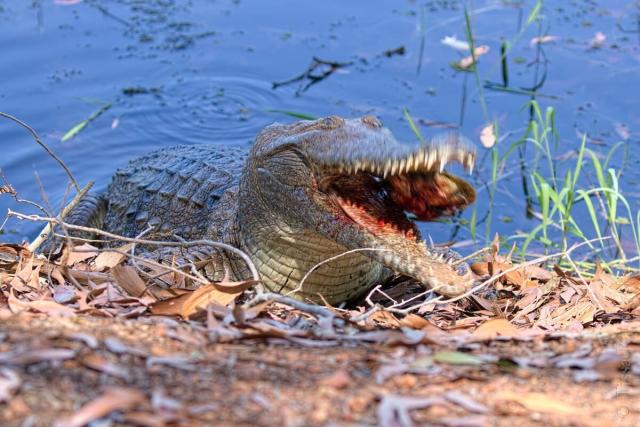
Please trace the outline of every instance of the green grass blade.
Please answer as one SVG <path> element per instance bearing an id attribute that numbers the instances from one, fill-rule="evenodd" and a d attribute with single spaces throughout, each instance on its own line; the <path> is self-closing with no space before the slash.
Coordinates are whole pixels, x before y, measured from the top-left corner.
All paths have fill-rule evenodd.
<path id="1" fill-rule="evenodd" d="M 62 142 L 64 142 L 74 137 L 75 136 L 86 127 L 89 122 L 89 120 L 85 120 L 77 124 L 70 129 L 62 136 L 61 141 Z"/>
<path id="2" fill-rule="evenodd" d="M 586 207 L 593 225 L 594 229 L 602 247 L 604 248 L 604 244 L 602 238 L 602 234 L 600 228 L 599 222 L 597 216 L 596 211 L 588 193 L 580 188 L 578 191 L 579 196 L 578 200 L 584 201 Z"/>
<path id="3" fill-rule="evenodd" d="M 420 142 L 424 142 L 425 141 L 420 131 L 417 127 L 414 121 L 409 112 L 406 108 L 403 108 L 405 118 L 407 121 L 411 129 Z"/>
<path id="4" fill-rule="evenodd" d="M 64 142 L 72 138 L 85 128 L 89 123 L 97 118 L 105 112 L 111 108 L 112 104 L 103 102 L 101 108 L 92 113 L 87 119 L 77 124 L 64 134 L 62 138 L 61 137 L 61 142 Z"/>
<path id="5" fill-rule="evenodd" d="M 528 17 L 526 22 L 525 27 L 531 24 L 538 16 L 542 6 L 542 0 L 538 0 L 534 6 Z"/>

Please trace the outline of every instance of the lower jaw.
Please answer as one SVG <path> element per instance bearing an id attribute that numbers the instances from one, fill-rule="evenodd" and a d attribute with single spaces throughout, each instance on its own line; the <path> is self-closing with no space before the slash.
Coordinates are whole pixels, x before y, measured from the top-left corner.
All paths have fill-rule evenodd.
<path id="1" fill-rule="evenodd" d="M 327 281 L 315 281 L 312 275 L 305 281 L 301 290 L 293 292 L 296 288 L 299 282 L 288 284 L 284 289 L 282 285 L 287 280 L 281 276 L 274 279 L 261 272 L 261 275 L 264 285 L 268 290 L 292 297 L 299 300 L 310 301 L 320 304 L 327 303 L 331 305 L 337 305 L 360 297 L 373 287 L 376 282 L 380 279 L 383 268 L 378 264 L 379 267 L 370 269 L 368 274 L 362 276 L 357 279 L 338 280 L 331 283 Z"/>
<path id="2" fill-rule="evenodd" d="M 315 233 L 304 233 L 300 235 L 279 236 L 279 238 L 259 239 L 265 235 L 250 239 L 245 239 L 242 245 L 258 269 L 264 286 L 271 291 L 280 293 L 301 300 L 309 300 L 321 304 L 325 302 L 334 305 L 354 299 L 362 295 L 382 278 L 384 266 L 360 253 L 352 253 L 341 256 L 330 262 L 322 263 L 328 259 L 345 253 L 348 249 Z M 308 272 L 314 270 L 305 278 Z M 299 286 L 304 277 L 304 282 Z"/>

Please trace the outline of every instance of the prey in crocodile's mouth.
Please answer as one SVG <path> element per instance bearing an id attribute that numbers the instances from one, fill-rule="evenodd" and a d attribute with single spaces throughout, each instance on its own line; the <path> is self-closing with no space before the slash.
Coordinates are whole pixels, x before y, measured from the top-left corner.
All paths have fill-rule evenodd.
<path id="1" fill-rule="evenodd" d="M 323 175 L 320 181 L 321 190 L 332 197 L 346 218 L 354 222 L 375 236 L 401 236 L 407 239 L 414 240 L 421 238 L 414 220 L 429 221 L 439 217 L 452 215 L 475 201 L 475 191 L 471 185 L 463 179 L 444 170 L 449 163 L 459 163 L 467 170 L 472 170 L 475 159 L 475 153 L 464 145 L 454 144 L 441 144 L 437 146 L 426 146 L 401 158 L 379 162 L 356 161 L 350 164 L 342 165 L 331 172 Z"/>

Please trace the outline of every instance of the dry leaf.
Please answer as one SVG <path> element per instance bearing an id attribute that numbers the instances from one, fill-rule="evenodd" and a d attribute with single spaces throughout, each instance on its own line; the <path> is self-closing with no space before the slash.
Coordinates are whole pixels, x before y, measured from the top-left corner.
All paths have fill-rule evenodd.
<path id="1" fill-rule="evenodd" d="M 110 271 L 116 282 L 127 294 L 139 299 L 144 294 L 147 289 L 145 284 L 139 276 L 137 272 L 133 267 L 129 266 L 115 265 Z"/>
<path id="2" fill-rule="evenodd" d="M 14 276 L 9 285 L 13 289 L 19 292 L 27 292 L 31 290 L 26 286 L 30 283 L 33 272 L 33 264 L 34 260 L 31 256 L 27 261 L 19 270 Z"/>
<path id="3" fill-rule="evenodd" d="M 444 394 L 444 398 L 448 401 L 453 403 L 461 407 L 470 412 L 481 414 L 489 412 L 489 408 L 482 404 L 474 400 L 469 396 L 461 392 L 456 390 L 452 390 Z"/>
<path id="4" fill-rule="evenodd" d="M 95 353 L 90 354 L 86 355 L 80 359 L 80 362 L 86 366 L 92 369 L 121 379 L 128 380 L 130 376 L 128 372 L 124 367 L 114 363 L 110 361 L 104 357 L 100 355 Z"/>
<path id="5" fill-rule="evenodd" d="M 477 61 L 479 57 L 489 52 L 489 47 L 485 45 L 481 45 L 474 49 L 474 55 L 470 55 L 462 59 L 456 63 L 456 66 L 461 69 L 465 70 L 471 67 Z"/>
<path id="6" fill-rule="evenodd" d="M 623 307 L 623 309 L 629 311 L 633 311 L 639 308 L 640 306 L 640 293 L 638 293 L 626 304 Z"/>
<path id="7" fill-rule="evenodd" d="M 69 252 L 67 247 L 65 247 L 65 251 L 68 251 L 68 258 L 66 258 L 66 266 L 72 266 L 79 262 L 84 261 L 97 256 L 99 252 L 97 248 L 87 243 L 78 246 L 74 246 Z"/>
<path id="8" fill-rule="evenodd" d="M 366 320 L 366 324 L 370 326 L 378 326 L 386 329 L 393 328 L 398 328 L 401 324 L 399 319 L 392 313 L 387 311 L 382 310 L 372 313 Z"/>
<path id="9" fill-rule="evenodd" d="M 58 285 L 53 288 L 52 295 L 55 302 L 60 304 L 64 304 L 68 303 L 73 302 L 78 299 L 77 293 L 75 288 L 71 286 L 67 285 Z"/>
<path id="10" fill-rule="evenodd" d="M 621 280 L 622 284 L 625 288 L 634 290 L 634 292 L 640 292 L 640 274 L 633 274 L 622 277 Z"/>
<path id="11" fill-rule="evenodd" d="M 219 291 L 214 285 L 210 284 L 199 288 L 195 291 L 186 293 L 179 296 L 151 304 L 150 309 L 153 314 L 168 315 L 173 316 L 177 315 L 187 319 L 192 315 L 201 310 L 205 310 L 208 305 L 215 304 L 225 306 L 232 302 L 241 293 L 228 293 Z"/>
<path id="12" fill-rule="evenodd" d="M 506 319 L 492 319 L 480 325 L 473 333 L 473 337 L 478 340 L 484 341 L 485 340 L 492 340 L 500 336 L 513 337 L 519 335 L 519 330 Z"/>
<path id="13" fill-rule="evenodd" d="M 530 265 L 524 268 L 525 273 L 528 277 L 544 282 L 551 280 L 553 278 L 553 274 L 549 271 L 541 267 L 534 265 Z"/>
<path id="14" fill-rule="evenodd" d="M 147 358 L 146 363 L 147 368 L 151 368 L 157 365 L 163 365 L 178 369 L 181 369 L 187 371 L 195 371 L 196 367 L 193 363 L 198 361 L 191 357 L 179 355 L 169 355 L 167 356 L 152 356 Z"/>
<path id="15" fill-rule="evenodd" d="M 495 398 L 498 400 L 504 400 L 517 402 L 530 411 L 548 413 L 560 415 L 576 415 L 581 413 L 581 408 L 562 402 L 562 400 L 557 397 L 539 393 L 517 393 L 509 391 L 503 391 L 496 394 Z"/>
<path id="16" fill-rule="evenodd" d="M 328 377 L 320 381 L 320 384 L 331 388 L 338 389 L 342 389 L 346 388 L 351 384 L 352 380 L 349 372 L 344 369 L 340 369 L 332 374 Z"/>
<path id="17" fill-rule="evenodd" d="M 414 329 L 421 329 L 431 324 L 427 320 L 419 315 L 414 314 L 409 314 L 403 318 L 400 322 L 401 326 L 408 327 Z"/>
<path id="18" fill-rule="evenodd" d="M 544 35 L 546 36 L 532 38 L 530 42 L 530 46 L 534 46 L 539 44 L 543 44 L 550 43 L 557 40 L 559 38 L 556 36 L 548 35 Z"/>
<path id="19" fill-rule="evenodd" d="M 86 425 L 93 421 L 104 417 L 115 411 L 120 411 L 135 407 L 146 400 L 145 395 L 137 389 L 121 387 L 114 387 L 106 390 L 106 392 L 99 397 L 87 403 L 83 406 L 70 417 L 55 422 L 54 426 L 59 427 L 81 427 Z"/>
<path id="20" fill-rule="evenodd" d="M 260 282 L 256 280 L 246 280 L 244 281 L 239 281 L 235 282 L 229 281 L 216 282 L 212 282 L 212 285 L 218 290 L 225 293 L 234 294 L 240 293 L 254 286 Z"/>
<path id="21" fill-rule="evenodd" d="M 128 345 L 118 339 L 114 337 L 108 337 L 104 339 L 104 343 L 108 351 L 109 351 L 115 354 L 130 354 L 139 357 L 148 357 L 149 355 L 146 350 Z"/>
<path id="22" fill-rule="evenodd" d="M 29 365 L 42 362 L 66 360 L 74 358 L 76 355 L 76 351 L 71 349 L 63 348 L 34 348 L 20 351 L 11 351 L 0 353 L 0 363 L 19 365 Z"/>
<path id="23" fill-rule="evenodd" d="M 22 382 L 20 378 L 16 372 L 10 369 L 6 368 L 0 368 L 0 403 L 8 402 L 20 386 Z"/>
<path id="24" fill-rule="evenodd" d="M 378 425 L 385 426 L 395 426 L 408 427 L 414 425 L 409 412 L 411 410 L 424 408 L 436 405 L 443 405 L 447 404 L 444 400 L 438 397 L 427 398 L 423 397 L 412 397 L 389 394 L 383 396 L 377 410 Z"/>
<path id="25" fill-rule="evenodd" d="M 19 245 L 4 243 L 0 245 L 0 266 L 8 267 L 12 266 L 21 259 L 26 259 L 32 257 L 32 253 L 25 247 Z M 0 194 L 2 194 L 1 190 Z"/>
<path id="26" fill-rule="evenodd" d="M 482 145 L 486 148 L 490 148 L 494 146 L 496 142 L 496 139 L 494 129 L 494 125 L 490 124 L 482 129 L 481 133 L 480 138 Z"/>
<path id="27" fill-rule="evenodd" d="M 477 262 L 471 265 L 472 271 L 476 274 L 482 276 L 497 275 L 511 269 L 508 273 L 503 274 L 501 281 L 507 284 L 510 284 L 521 288 L 525 283 L 525 271 L 524 267 L 513 270 L 512 269 L 514 266 L 510 264 L 495 261 L 493 262 Z"/>
<path id="28" fill-rule="evenodd" d="M 59 284 L 57 285 L 65 285 L 66 282 L 63 275 L 61 271 L 61 268 L 52 264 L 46 264 L 44 269 L 44 273 L 46 274 L 50 274 L 53 279 Z"/>
<path id="29" fill-rule="evenodd" d="M 106 269 L 116 267 L 114 266 L 121 264 L 125 260 L 126 256 L 125 254 L 131 249 L 132 244 L 130 243 L 125 245 L 118 248 L 114 248 L 119 252 L 113 251 L 105 251 L 100 253 L 96 258 L 93 266 L 96 271 L 102 271 Z"/>
<path id="30" fill-rule="evenodd" d="M 10 290 L 8 297 L 8 301 L 9 307 L 13 313 L 31 310 L 38 312 L 44 313 L 51 316 L 70 317 L 76 316 L 76 311 L 72 308 L 65 306 L 54 301 L 46 300 L 22 301 L 16 297 L 13 290 Z"/>

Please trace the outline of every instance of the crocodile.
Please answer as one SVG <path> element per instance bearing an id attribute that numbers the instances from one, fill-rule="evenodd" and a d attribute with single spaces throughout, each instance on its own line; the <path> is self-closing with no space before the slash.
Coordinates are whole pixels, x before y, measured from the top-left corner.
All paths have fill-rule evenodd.
<path id="1" fill-rule="evenodd" d="M 207 239 L 228 243 L 247 253 L 254 263 L 266 288 L 302 299 L 338 304 L 360 296 L 392 273 L 409 276 L 443 295 L 459 295 L 470 289 L 475 277 L 457 253 L 425 243 L 415 221 L 427 221 L 457 212 L 475 201 L 475 190 L 466 180 L 444 170 L 448 164 L 457 163 L 470 170 L 473 166 L 476 151 L 458 134 L 448 134 L 420 144 L 401 144 L 377 118 L 370 116 L 351 119 L 331 116 L 317 120 L 269 125 L 259 133 L 250 149 L 217 145 L 185 145 L 162 149 L 132 161 L 116 172 L 105 194 L 87 196 L 71 215 L 70 222 L 98 227 L 110 232 L 131 237 L 144 235 L 145 239 Z M 211 280 L 251 278 L 246 265 L 238 256 L 207 247 L 188 249 L 192 258 L 209 260 L 204 274 Z M 166 253 L 151 255 L 167 261 Z"/>

